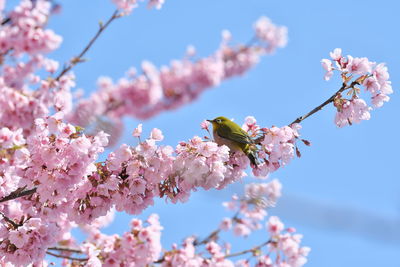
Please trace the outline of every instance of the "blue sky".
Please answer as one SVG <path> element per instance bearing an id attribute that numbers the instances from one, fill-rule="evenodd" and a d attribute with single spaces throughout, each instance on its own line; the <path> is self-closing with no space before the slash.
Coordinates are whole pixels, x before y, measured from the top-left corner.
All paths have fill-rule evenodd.
<path id="1" fill-rule="evenodd" d="M 89 61 L 76 67 L 77 85 L 88 94 L 95 89 L 96 79 L 104 74 L 118 80 L 131 66 L 139 67 L 142 60 L 148 60 L 159 66 L 167 64 L 173 59 L 182 57 L 188 44 L 196 46 L 199 57 L 209 55 L 218 47 L 222 29 L 230 29 L 235 42 L 247 42 L 252 36 L 252 23 L 262 15 L 270 17 L 276 23 L 289 28 L 289 44 L 274 55 L 263 58 L 260 64 L 243 76 L 228 81 L 202 95 L 197 102 L 174 111 L 165 113 L 145 122 L 126 118 L 126 128 L 121 143 L 136 144 L 130 133 L 138 123 L 143 123 L 147 133 L 154 127 L 162 129 L 166 138 L 163 142 L 172 146 L 195 135 L 203 135 L 198 124 L 204 119 L 223 115 L 241 122 L 248 115 L 254 115 L 262 126 L 284 126 L 324 101 L 341 86 L 338 81 L 324 82 L 320 59 L 328 57 L 330 51 L 341 46 L 343 53 L 358 57 L 366 57 L 374 61 L 387 63 L 395 91 L 390 102 L 380 109 L 372 111 L 370 121 L 340 129 L 333 124 L 334 110 L 332 105 L 304 121 L 301 135 L 312 142 L 312 147 L 302 147 L 302 157 L 270 176 L 282 181 L 284 197 L 269 214 L 280 216 L 287 226 L 293 226 L 304 235 L 303 244 L 312 248 L 307 267 L 356 266 L 400 266 L 398 254 L 400 246 L 399 219 L 400 203 L 398 166 L 400 145 L 398 141 L 400 105 L 397 95 L 399 80 L 399 2 L 393 0 L 369 1 L 284 1 L 253 0 L 243 1 L 221 0 L 166 0 L 163 10 L 158 11 L 139 8 L 128 17 L 116 21 L 99 39 L 87 55 Z M 231 193 L 240 192 L 245 184 L 253 179 L 247 179 L 222 191 L 201 191 L 193 193 L 188 203 L 174 205 L 161 200 L 145 211 L 141 219 L 154 212 L 159 213 L 165 228 L 162 239 L 164 247 L 169 247 L 172 242 L 179 242 L 186 236 L 194 233 L 204 237 L 215 228 L 224 212 L 221 202 L 229 199 Z M 113 13 L 113 5 L 108 1 L 98 1 L 94 4 L 87 1 L 70 0 L 62 2 L 64 12 L 51 20 L 50 27 L 65 38 L 62 45 L 51 57 L 63 62 L 80 52 L 97 29 L 99 20 L 105 20 Z M 268 237 L 261 231 L 256 237 L 245 239 L 232 239 L 234 251 L 256 245 Z M 121 233 L 126 230 L 132 216 L 120 214 L 112 225 L 104 230 L 108 233 Z"/>

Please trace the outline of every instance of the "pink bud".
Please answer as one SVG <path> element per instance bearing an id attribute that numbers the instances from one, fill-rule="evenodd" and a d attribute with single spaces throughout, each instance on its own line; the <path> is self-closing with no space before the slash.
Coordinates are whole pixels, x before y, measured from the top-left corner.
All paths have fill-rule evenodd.
<path id="1" fill-rule="evenodd" d="M 142 124 L 139 124 L 134 130 L 132 134 L 134 137 L 140 137 L 140 136 L 142 132 Z"/>

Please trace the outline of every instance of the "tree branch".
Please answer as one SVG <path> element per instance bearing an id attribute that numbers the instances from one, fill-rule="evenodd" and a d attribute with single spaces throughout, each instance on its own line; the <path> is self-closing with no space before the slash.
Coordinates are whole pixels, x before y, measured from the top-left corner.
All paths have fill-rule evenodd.
<path id="1" fill-rule="evenodd" d="M 70 259 L 68 260 L 79 261 L 87 261 L 90 259 L 86 258 L 78 258 L 65 255 L 62 255 L 50 252 L 51 251 L 46 251 L 46 254 L 59 258 Z"/>
<path id="2" fill-rule="evenodd" d="M 27 190 L 24 189 L 27 187 L 22 187 L 24 188 L 20 188 L 13 192 L 9 195 L 4 197 L 1 199 L 0 198 L 0 203 L 11 200 L 21 197 L 31 195 L 35 193 L 37 189 L 35 186 L 34 188 Z"/>
<path id="3" fill-rule="evenodd" d="M 9 17 L 4 18 L 1 22 L 0 25 L 3 25 L 1 26 L 5 25 L 11 21 L 11 18 Z"/>
<path id="4" fill-rule="evenodd" d="M 243 251 L 230 254 L 224 256 L 224 258 L 229 258 L 238 256 L 249 253 L 254 253 L 255 251 L 273 242 L 270 240 L 267 241 L 257 246 L 247 250 L 243 250 Z"/>
<path id="5" fill-rule="evenodd" d="M 212 240 L 216 240 L 218 237 L 218 235 L 221 231 L 222 230 L 218 228 L 213 231 L 206 237 L 202 240 L 201 241 L 195 240 L 193 243 L 194 246 L 199 246 L 205 244 L 206 244 Z M 154 262 L 152 263 L 156 264 L 161 263 L 165 260 L 165 253 L 161 258 Z M 239 215 L 239 211 L 237 211 L 235 215 L 231 218 L 232 221 L 237 220 Z"/>
<path id="6" fill-rule="evenodd" d="M 19 225 L 13 221 L 13 220 L 9 218 L 2 212 L 0 212 L 0 215 L 3 217 L 6 222 L 12 225 L 14 229 L 16 229 L 21 225 Z"/>
<path id="7" fill-rule="evenodd" d="M 201 241 L 199 241 L 195 240 L 193 243 L 194 246 L 197 246 L 205 244 L 211 241 L 212 240 L 216 240 L 218 238 L 218 234 L 222 231 L 221 230 L 220 228 L 217 228 Z M 239 211 L 230 219 L 233 221 L 237 220 L 239 215 Z"/>
<path id="8" fill-rule="evenodd" d="M 292 125 L 296 123 L 300 123 L 307 118 L 317 112 L 323 109 L 323 107 L 324 107 L 330 103 L 333 102 L 337 95 L 348 89 L 352 88 L 356 85 L 360 83 L 359 82 L 357 79 L 356 81 L 354 81 L 348 86 L 346 82 L 343 83 L 341 88 L 336 92 L 328 99 L 324 102 L 318 106 L 316 107 L 306 114 L 296 119 L 291 123 L 288 125 Z"/>
<path id="9" fill-rule="evenodd" d="M 212 240 L 216 240 L 218 237 L 219 232 L 220 234 L 221 229 L 217 229 L 212 232 L 205 238 L 201 241 L 199 241 L 195 240 L 193 243 L 194 246 L 199 246 L 207 243 L 211 241 Z"/>
<path id="10" fill-rule="evenodd" d="M 48 250 L 52 250 L 66 252 L 76 253 L 83 254 L 83 253 L 80 249 L 76 249 L 67 247 L 49 247 Z"/>
<path id="11" fill-rule="evenodd" d="M 118 10 L 115 10 L 111 17 L 110 17 L 104 25 L 100 23 L 98 31 L 96 33 L 79 55 L 75 57 L 70 60 L 69 64 L 66 64 L 63 69 L 60 73 L 55 79 L 57 81 L 64 75 L 68 72 L 76 65 L 82 62 L 83 61 L 83 57 L 86 53 L 92 46 L 94 43 L 105 29 L 109 26 L 112 21 L 120 17 L 119 13 L 118 15 Z"/>

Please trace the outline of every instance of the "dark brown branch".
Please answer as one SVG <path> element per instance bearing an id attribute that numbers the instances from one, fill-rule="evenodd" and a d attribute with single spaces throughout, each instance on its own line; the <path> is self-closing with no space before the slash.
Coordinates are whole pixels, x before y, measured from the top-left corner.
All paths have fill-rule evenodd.
<path id="1" fill-rule="evenodd" d="M 5 25 L 11 21 L 11 18 L 9 17 L 7 17 L 3 19 L 0 24 L 3 25 Z"/>
<path id="2" fill-rule="evenodd" d="M 343 83 L 341 88 L 336 92 L 328 99 L 324 102 L 306 114 L 296 119 L 291 123 L 288 125 L 292 125 L 296 123 L 300 123 L 307 118 L 317 112 L 323 109 L 323 107 L 324 107 L 335 100 L 336 96 L 337 96 L 344 91 L 348 89 L 352 88 L 356 85 L 360 83 L 359 82 L 357 79 L 356 81 L 353 81 L 348 87 L 347 83 Z"/>
<path id="3" fill-rule="evenodd" d="M 51 251 L 46 251 L 46 254 L 59 258 L 70 259 L 68 260 L 79 261 L 88 261 L 88 258 L 78 258 L 65 255 L 62 255 L 50 252 Z"/>
<path id="4" fill-rule="evenodd" d="M 256 251 L 272 242 L 273 241 L 269 240 L 257 246 L 247 250 L 243 250 L 243 251 L 230 254 L 224 256 L 224 258 L 230 258 L 242 255 L 249 253 L 254 253 Z"/>
<path id="5" fill-rule="evenodd" d="M 83 253 L 80 249 L 76 249 L 67 247 L 49 247 L 48 250 L 52 250 L 66 252 L 76 253 L 83 254 Z"/>
<path id="6" fill-rule="evenodd" d="M 195 240 L 193 243 L 194 246 L 199 246 L 207 243 L 211 241 L 212 240 L 216 240 L 218 237 L 219 232 L 220 234 L 221 229 L 217 229 L 212 232 L 205 238 L 201 241 L 199 241 Z"/>
<path id="7" fill-rule="evenodd" d="M 36 186 L 35 188 L 27 190 L 23 190 L 26 188 L 22 188 L 18 189 L 10 194 L 11 195 L 6 196 L 1 199 L 0 198 L 0 203 L 11 200 L 21 197 L 31 195 L 35 193 L 37 189 Z"/>
<path id="8" fill-rule="evenodd" d="M 60 73 L 55 79 L 57 81 L 64 75 L 74 67 L 74 66 L 83 61 L 83 57 L 86 53 L 92 46 L 94 43 L 105 29 L 109 26 L 112 21 L 120 17 L 119 13 L 118 15 L 118 10 L 116 10 L 103 26 L 102 22 L 100 23 L 98 31 L 96 33 L 79 55 L 75 57 L 70 60 L 69 64 L 65 65 L 63 69 Z"/>
<path id="9" fill-rule="evenodd" d="M 2 212 L 0 212 L 0 214 L 6 222 L 12 225 L 14 229 L 16 229 L 21 225 L 19 225 L 13 221 L 13 220 L 9 218 Z"/>
<path id="10" fill-rule="evenodd" d="M 194 246 L 197 246 L 205 244 L 213 240 L 219 239 L 218 238 L 218 234 L 222 231 L 220 230 L 222 229 L 218 228 L 212 232 L 205 238 L 201 241 L 195 240 L 193 243 Z M 236 213 L 231 219 L 232 221 L 236 221 L 238 219 L 239 213 L 240 212 L 236 212 Z"/>

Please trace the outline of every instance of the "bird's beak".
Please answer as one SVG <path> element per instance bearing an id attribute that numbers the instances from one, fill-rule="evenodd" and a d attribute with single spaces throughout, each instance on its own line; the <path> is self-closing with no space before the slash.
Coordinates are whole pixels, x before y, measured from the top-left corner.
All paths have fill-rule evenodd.
<path id="1" fill-rule="evenodd" d="M 207 121 L 212 123 L 214 121 L 212 120 L 208 120 L 207 118 Z"/>

